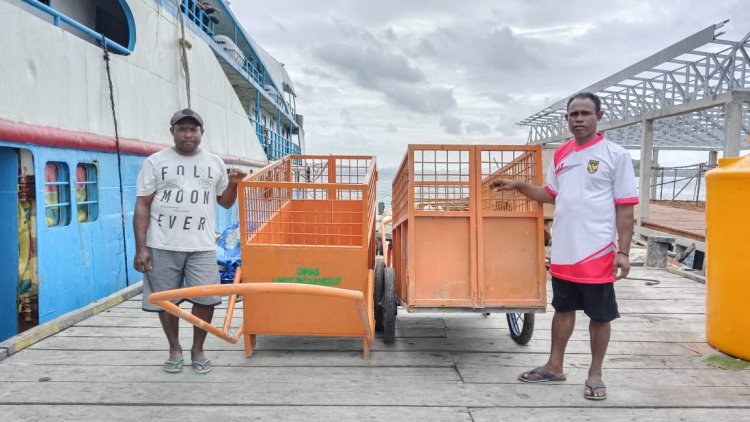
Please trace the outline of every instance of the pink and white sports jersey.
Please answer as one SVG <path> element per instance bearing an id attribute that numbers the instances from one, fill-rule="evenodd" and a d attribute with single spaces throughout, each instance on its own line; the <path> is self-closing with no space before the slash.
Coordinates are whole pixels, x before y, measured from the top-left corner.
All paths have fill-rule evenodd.
<path id="1" fill-rule="evenodd" d="M 553 276 L 569 281 L 592 284 L 614 282 L 614 261 L 617 250 L 616 204 L 638 204 L 637 186 L 630 155 L 624 148 L 604 139 L 602 134 L 598 133 L 598 137 L 579 147 L 574 140 L 570 140 L 556 150 L 545 181 L 545 188 L 555 199 L 550 271 Z"/>

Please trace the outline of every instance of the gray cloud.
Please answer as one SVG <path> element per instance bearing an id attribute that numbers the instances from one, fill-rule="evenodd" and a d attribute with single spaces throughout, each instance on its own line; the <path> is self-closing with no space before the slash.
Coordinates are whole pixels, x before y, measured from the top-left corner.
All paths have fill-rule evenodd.
<path id="1" fill-rule="evenodd" d="M 500 92 L 485 92 L 485 97 L 499 104 L 506 106 L 513 106 L 517 104 L 516 100 L 511 96 L 506 93 Z"/>
<path id="2" fill-rule="evenodd" d="M 467 134 L 476 133 L 483 135 L 487 135 L 493 132 L 488 125 L 482 122 L 472 122 L 465 125 L 465 129 Z"/>
<path id="3" fill-rule="evenodd" d="M 336 80 L 338 76 L 333 72 L 329 70 L 320 68 L 310 67 L 306 67 L 302 69 L 300 73 L 322 79 Z M 297 85 L 296 81 L 294 85 Z"/>
<path id="4" fill-rule="evenodd" d="M 439 55 L 436 48 L 433 44 L 429 39 L 421 39 L 416 46 L 412 51 L 416 56 L 425 56 L 430 57 Z"/>
<path id="5" fill-rule="evenodd" d="M 459 22 L 451 26 L 440 27 L 425 35 L 417 41 L 416 47 L 412 50 L 414 54 L 431 57 L 447 65 L 471 68 L 475 66 L 488 71 L 498 72 L 511 72 L 530 69 L 539 70 L 544 70 L 547 66 L 538 53 L 538 42 L 517 36 L 512 29 L 506 26 L 498 26 L 492 22 L 482 25 L 468 25 L 464 22 Z"/>
<path id="6" fill-rule="evenodd" d="M 521 128 L 513 122 L 508 120 L 504 120 L 494 126 L 493 130 L 496 135 L 500 136 L 512 136 L 518 133 Z M 524 143 L 527 138 L 516 135 L 517 140 L 516 143 Z"/>
<path id="7" fill-rule="evenodd" d="M 382 87 L 382 91 L 386 94 L 389 100 L 396 104 L 417 112 L 427 114 L 436 113 L 440 113 L 455 107 L 456 102 L 451 89 L 437 87 L 433 88 L 421 86 L 411 86 L 404 84 L 393 84 Z"/>
<path id="8" fill-rule="evenodd" d="M 381 39 L 376 38 L 368 31 L 353 32 L 352 28 L 346 27 L 341 30 L 356 37 L 340 41 L 324 43 L 316 47 L 313 52 L 314 56 L 332 66 L 342 73 L 351 77 L 356 84 L 364 88 L 381 92 L 393 104 L 421 113 L 440 113 L 455 107 L 457 103 L 450 88 L 432 86 L 427 82 L 424 74 L 414 62 L 396 46 L 387 42 L 397 39 L 392 27 L 385 31 L 386 36 Z"/>
<path id="9" fill-rule="evenodd" d="M 409 82 L 413 83 L 424 81 L 424 75 L 419 69 L 412 65 L 404 55 L 389 51 L 368 34 L 364 39 L 370 41 L 370 45 L 361 45 L 357 40 L 328 43 L 317 48 L 314 52 L 315 56 L 354 78 L 357 83 L 366 88 L 376 89 L 388 82 Z"/>
<path id="10" fill-rule="evenodd" d="M 446 115 L 440 118 L 440 125 L 444 130 L 450 134 L 457 135 L 462 135 L 462 121 L 458 118 L 454 116 Z"/>
<path id="11" fill-rule="evenodd" d="M 341 120 L 345 126 L 349 128 L 354 130 L 359 129 L 359 126 L 355 119 L 354 115 L 347 109 L 341 109 L 340 116 Z"/>
<path id="12" fill-rule="evenodd" d="M 397 40 L 397 37 L 395 32 L 393 28 L 392 27 L 388 27 L 383 33 L 384 36 L 388 41 L 393 42 Z"/>
<path id="13" fill-rule="evenodd" d="M 524 143 L 529 129 L 514 124 L 525 117 L 716 22 L 731 16 L 724 39 L 738 40 L 747 33 L 750 16 L 747 0 L 721 0 L 705 8 L 705 0 L 613 0 L 592 6 L 591 0 L 571 0 L 565 3 L 554 0 L 465 0 L 459 3 L 452 0 L 383 0 L 376 2 L 341 0 L 285 0 L 264 8 L 253 7 L 252 2 L 236 1 L 231 6 L 246 29 L 268 52 L 284 63 L 297 88 L 297 111 L 304 116 L 309 153 L 377 153 L 379 165 L 398 165 L 408 143 L 427 141 L 473 142 L 488 136 L 478 122 L 486 124 L 501 142 Z M 349 111 L 349 119 L 342 118 L 342 108 Z"/>

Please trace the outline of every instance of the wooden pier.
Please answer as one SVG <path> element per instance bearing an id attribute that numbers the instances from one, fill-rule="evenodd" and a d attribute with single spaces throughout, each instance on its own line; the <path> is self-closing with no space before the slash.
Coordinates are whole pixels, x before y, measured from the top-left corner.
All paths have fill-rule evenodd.
<path id="1" fill-rule="evenodd" d="M 697 209 L 689 209 L 671 206 L 663 204 L 651 203 L 649 206 L 649 218 L 643 222 L 643 227 L 668 234 L 679 236 L 699 242 L 705 243 L 706 239 L 706 228 L 705 211 Z"/>
<path id="2" fill-rule="evenodd" d="M 750 416 L 750 369 L 732 371 L 710 367 L 702 359 L 717 353 L 705 341 L 705 286 L 662 270 L 635 267 L 630 276 L 658 280 L 657 284 L 642 280 L 621 280 L 615 284 L 622 318 L 615 321 L 604 370 L 610 398 L 600 403 L 582 398 L 589 359 L 588 319 L 582 314 L 568 348 L 566 364 L 567 382 L 551 384 L 527 384 L 516 381 L 520 372 L 544 363 L 550 344 L 551 309 L 537 316 L 535 335 L 527 346 L 519 346 L 510 339 L 504 315 L 458 314 L 410 314 L 400 311 L 397 321 L 397 337 L 394 345 L 385 345 L 377 338 L 369 361 L 362 360 L 361 341 L 351 339 L 259 336 L 255 356 L 246 360 L 241 345 L 231 345 L 209 335 L 207 353 L 217 367 L 208 375 L 195 375 L 187 365 L 181 374 L 166 374 L 160 369 L 168 348 L 155 315 L 140 311 L 140 296 L 98 314 L 0 361 L 0 421 L 30 420 L 263 420 L 348 421 L 352 420 L 453 421 L 544 420 L 566 421 L 599 420 L 747 420 Z M 182 322 L 182 341 L 188 363 L 191 329 Z M 219 309 L 216 318 L 220 322 L 224 309 Z"/>

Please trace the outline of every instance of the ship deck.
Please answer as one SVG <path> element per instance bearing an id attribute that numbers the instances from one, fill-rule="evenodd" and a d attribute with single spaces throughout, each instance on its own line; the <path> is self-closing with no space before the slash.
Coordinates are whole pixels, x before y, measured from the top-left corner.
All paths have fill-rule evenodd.
<path id="1" fill-rule="evenodd" d="M 615 322 L 603 374 L 609 388 L 609 399 L 597 403 L 581 397 L 589 359 L 589 342 L 586 318 L 581 316 L 568 348 L 566 364 L 567 382 L 552 384 L 525 384 L 516 380 L 520 372 L 544 363 L 550 344 L 551 311 L 537 315 L 535 335 L 526 347 L 512 342 L 503 315 L 460 314 L 408 314 L 400 310 L 395 344 L 387 345 L 377 338 L 369 361 L 363 360 L 360 341 L 351 339 L 259 336 L 256 354 L 247 360 L 240 344 L 232 345 L 209 335 L 205 348 L 216 367 L 209 375 L 195 375 L 187 366 L 181 374 L 166 374 L 160 370 L 167 348 L 156 315 L 140 311 L 140 295 L 81 322 L 0 361 L 0 413 L 4 420 L 203 420 L 208 418 L 238 420 L 423 420 L 427 421 L 566 420 L 746 420 L 750 406 L 750 369 L 735 371 L 715 368 L 703 362 L 703 358 L 717 353 L 705 340 L 705 286 L 662 270 L 635 267 L 630 276 L 658 280 L 658 285 L 641 280 L 620 280 L 616 286 L 622 317 Z M 189 348 L 191 333 L 186 323 L 181 323 L 183 347 Z M 217 309 L 216 319 L 220 323 L 226 309 Z"/>

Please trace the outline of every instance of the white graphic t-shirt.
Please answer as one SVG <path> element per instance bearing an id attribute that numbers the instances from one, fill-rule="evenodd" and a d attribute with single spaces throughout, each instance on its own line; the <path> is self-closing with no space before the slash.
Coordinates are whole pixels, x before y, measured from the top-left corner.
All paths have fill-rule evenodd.
<path id="1" fill-rule="evenodd" d="M 614 282 L 614 261 L 617 250 L 616 204 L 638 204 L 637 185 L 630 155 L 625 149 L 604 139 L 599 133 L 597 138 L 580 147 L 571 139 L 556 150 L 545 181 L 545 188 L 555 199 L 550 271 L 553 276 L 572 282 L 596 284 Z"/>
<path id="2" fill-rule="evenodd" d="M 172 148 L 167 148 L 148 157 L 143 163 L 137 181 L 137 196 L 145 196 L 155 193 L 151 207 L 150 220 L 147 236 L 147 246 L 160 249 L 189 252 L 215 250 L 215 209 L 218 196 L 222 194 L 228 185 L 226 166 L 221 158 L 214 154 L 201 150 L 193 156 L 182 156 Z"/>

